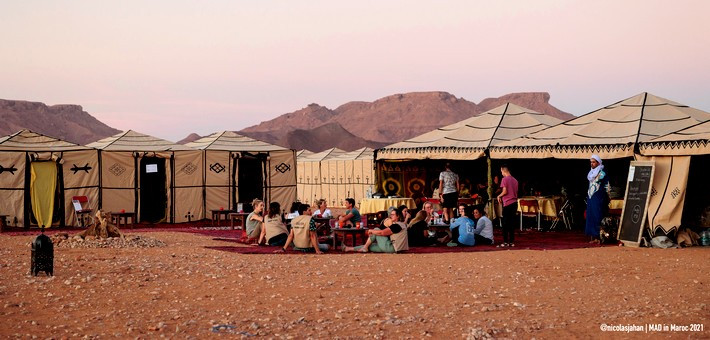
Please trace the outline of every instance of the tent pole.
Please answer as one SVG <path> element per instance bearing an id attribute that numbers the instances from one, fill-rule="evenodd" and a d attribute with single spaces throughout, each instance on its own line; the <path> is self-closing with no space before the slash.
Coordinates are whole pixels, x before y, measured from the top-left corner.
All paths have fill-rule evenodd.
<path id="1" fill-rule="evenodd" d="M 486 152 L 487 168 L 487 181 L 488 179 L 487 191 L 489 200 L 488 201 L 488 211 L 487 213 L 489 217 L 493 216 L 495 202 L 493 196 L 493 191 L 492 187 L 493 183 L 492 174 L 492 163 L 489 152 Z"/>

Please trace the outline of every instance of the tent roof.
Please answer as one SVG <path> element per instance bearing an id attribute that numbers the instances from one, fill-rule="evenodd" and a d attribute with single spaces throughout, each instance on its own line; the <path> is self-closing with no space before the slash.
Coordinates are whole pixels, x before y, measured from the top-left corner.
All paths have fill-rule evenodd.
<path id="1" fill-rule="evenodd" d="M 216 132 L 210 135 L 186 144 L 188 146 L 196 149 L 209 150 L 234 151 L 246 151 L 257 152 L 274 151 L 289 150 L 289 149 L 279 146 L 271 144 L 238 134 L 232 131 L 222 131 L 220 132 Z"/>
<path id="2" fill-rule="evenodd" d="M 306 157 L 311 155 L 315 153 L 314 152 L 304 149 L 296 152 L 296 156 L 299 157 Z"/>
<path id="3" fill-rule="evenodd" d="M 346 153 L 345 151 L 337 148 L 332 148 L 323 151 L 306 156 L 302 156 L 298 158 L 298 161 L 303 162 L 319 162 L 325 160 L 331 159 L 342 155 Z"/>
<path id="4" fill-rule="evenodd" d="M 128 130 L 107 138 L 88 144 L 87 146 L 108 151 L 146 151 L 150 152 L 165 151 L 194 150 L 192 148 L 162 139 L 137 132 L 132 130 Z"/>
<path id="5" fill-rule="evenodd" d="M 619 158 L 633 155 L 633 144 L 648 141 L 671 132 L 702 122 L 710 120 L 709 113 L 644 92 L 632 97 L 607 106 L 562 123 L 495 146 L 491 151 L 491 156 L 495 158 L 503 158 L 520 156 L 533 157 L 588 158 L 590 153 L 600 153 L 601 158 Z"/>
<path id="6" fill-rule="evenodd" d="M 372 160 L 374 157 L 374 149 L 366 147 L 359 149 L 349 152 L 344 153 L 331 158 L 329 159 L 336 160 L 363 160 L 368 159 Z"/>
<path id="7" fill-rule="evenodd" d="M 53 152 L 77 150 L 87 150 L 91 148 L 44 135 L 25 129 L 23 129 L 13 134 L 2 137 L 0 137 L 0 150 L 7 151 L 36 151 Z"/>
<path id="8" fill-rule="evenodd" d="M 689 155 L 710 154 L 710 121 L 706 121 L 653 139 L 640 145 L 640 150 L 643 155 Z"/>
<path id="9" fill-rule="evenodd" d="M 486 148 L 534 132 L 561 122 L 557 118 L 515 105 L 511 103 L 507 103 L 476 116 L 426 133 L 402 142 L 389 145 L 377 151 L 377 159 L 423 159 L 427 158 L 450 159 L 474 159 L 480 157 Z"/>

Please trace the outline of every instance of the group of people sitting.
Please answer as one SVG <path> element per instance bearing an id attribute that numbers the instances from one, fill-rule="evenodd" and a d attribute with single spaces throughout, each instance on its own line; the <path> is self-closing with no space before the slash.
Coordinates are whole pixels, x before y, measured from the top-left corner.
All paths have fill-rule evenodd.
<path id="1" fill-rule="evenodd" d="M 427 246 L 445 244 L 449 246 L 473 246 L 477 244 L 493 245 L 493 224 L 485 215 L 485 210 L 481 208 L 462 204 L 458 208 L 459 216 L 451 220 L 450 231 L 443 233 L 430 227 L 431 222 L 438 216 L 430 202 L 425 202 L 423 208 L 412 217 L 407 206 L 389 208 L 387 216 L 378 227 L 366 230 L 368 238 L 364 245 L 353 247 L 341 246 L 343 251 L 396 253 L 408 250 L 410 246 Z M 280 204 L 276 202 L 271 202 L 267 212 L 263 201 L 255 199 L 252 204 L 254 211 L 247 216 L 245 227 L 245 234 L 242 241 L 246 243 L 265 244 L 282 247 L 275 252 L 282 252 L 292 246 L 296 250 L 319 253 L 329 250 L 329 246 L 318 242 L 318 224 L 315 218 L 334 218 L 325 200 L 319 200 L 317 210 L 312 211 L 310 205 L 301 203 L 297 205 L 295 211 L 282 215 Z M 337 223 L 346 227 L 354 227 L 362 223 L 362 218 L 355 205 L 354 199 L 348 198 L 345 202 L 347 211 L 337 217 Z M 291 230 L 286 227 L 285 219 L 290 219 Z"/>

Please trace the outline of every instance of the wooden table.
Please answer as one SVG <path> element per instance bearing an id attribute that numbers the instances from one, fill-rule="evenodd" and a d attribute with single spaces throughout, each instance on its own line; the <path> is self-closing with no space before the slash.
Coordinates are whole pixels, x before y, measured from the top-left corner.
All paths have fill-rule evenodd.
<path id="1" fill-rule="evenodd" d="M 444 232 L 450 237 L 452 237 L 451 229 L 449 224 L 439 223 L 441 224 L 428 224 L 428 225 L 430 231 L 435 231 L 436 233 L 440 232 Z"/>
<path id="2" fill-rule="evenodd" d="M 562 197 L 554 196 L 549 197 L 539 196 L 526 196 L 518 199 L 518 212 L 527 212 L 527 207 L 523 209 L 519 202 L 522 200 L 536 200 L 542 216 L 544 216 L 552 218 L 556 218 L 563 201 Z"/>
<path id="3" fill-rule="evenodd" d="M 416 209 L 416 204 L 413 198 L 369 198 L 367 199 L 362 199 L 360 203 L 360 208 L 359 210 L 361 214 L 372 214 L 376 213 L 380 211 L 386 211 L 390 207 L 395 207 L 397 208 L 401 205 L 406 205 L 410 209 Z"/>
<path id="4" fill-rule="evenodd" d="M 230 213 L 234 213 L 237 211 L 229 210 L 217 209 L 213 209 L 211 210 L 212 216 L 212 224 L 214 227 L 215 223 L 215 219 L 217 223 L 217 227 L 221 225 L 222 216 L 224 216 L 224 221 L 226 222 Z"/>
<path id="5" fill-rule="evenodd" d="M 368 236 L 366 232 L 369 229 L 365 228 L 333 228 L 333 248 L 336 248 L 337 241 L 337 237 L 338 233 L 343 233 L 343 242 L 344 244 L 347 234 L 352 234 L 352 246 L 355 247 L 356 245 L 356 235 L 360 234 L 364 244 L 366 241 L 366 237 Z"/>
<path id="6" fill-rule="evenodd" d="M 227 216 L 230 221 L 232 230 L 233 229 L 235 229 L 235 220 L 240 220 L 241 224 L 240 229 L 245 230 L 246 217 L 250 214 L 249 213 L 237 212 L 230 212 Z"/>
<path id="7" fill-rule="evenodd" d="M 315 222 L 317 229 L 317 234 L 328 235 L 330 234 L 330 222 L 331 218 L 324 218 L 312 217 L 312 218 Z"/>
<path id="8" fill-rule="evenodd" d="M 112 221 L 115 223 L 117 228 L 120 229 L 122 224 L 121 221 L 123 221 L 123 225 L 128 225 L 128 220 L 130 217 L 131 221 L 131 229 L 133 229 L 136 220 L 136 216 L 135 212 L 111 212 Z"/>

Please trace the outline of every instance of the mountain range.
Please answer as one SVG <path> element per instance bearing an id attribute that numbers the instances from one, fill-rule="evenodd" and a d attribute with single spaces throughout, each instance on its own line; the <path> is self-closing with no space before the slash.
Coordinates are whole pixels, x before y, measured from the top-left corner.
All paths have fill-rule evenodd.
<path id="1" fill-rule="evenodd" d="M 575 117 L 549 104 L 550 96 L 547 92 L 512 93 L 496 98 L 486 98 L 477 104 L 446 92 L 432 92 L 418 92 L 390 95 L 372 102 L 352 101 L 333 109 L 313 103 L 303 108 L 244 129 L 237 132 L 260 140 L 294 149 L 306 149 L 316 152 L 335 147 L 349 151 L 366 146 L 376 148 L 407 139 L 432 130 L 479 114 L 509 102 L 565 120 Z M 79 144 L 86 144 L 121 132 L 101 122 L 86 112 L 78 105 L 56 105 L 48 106 L 43 103 L 0 99 L 0 135 L 7 135 L 24 128 Z M 178 142 L 183 144 L 201 138 L 195 132 Z"/>

